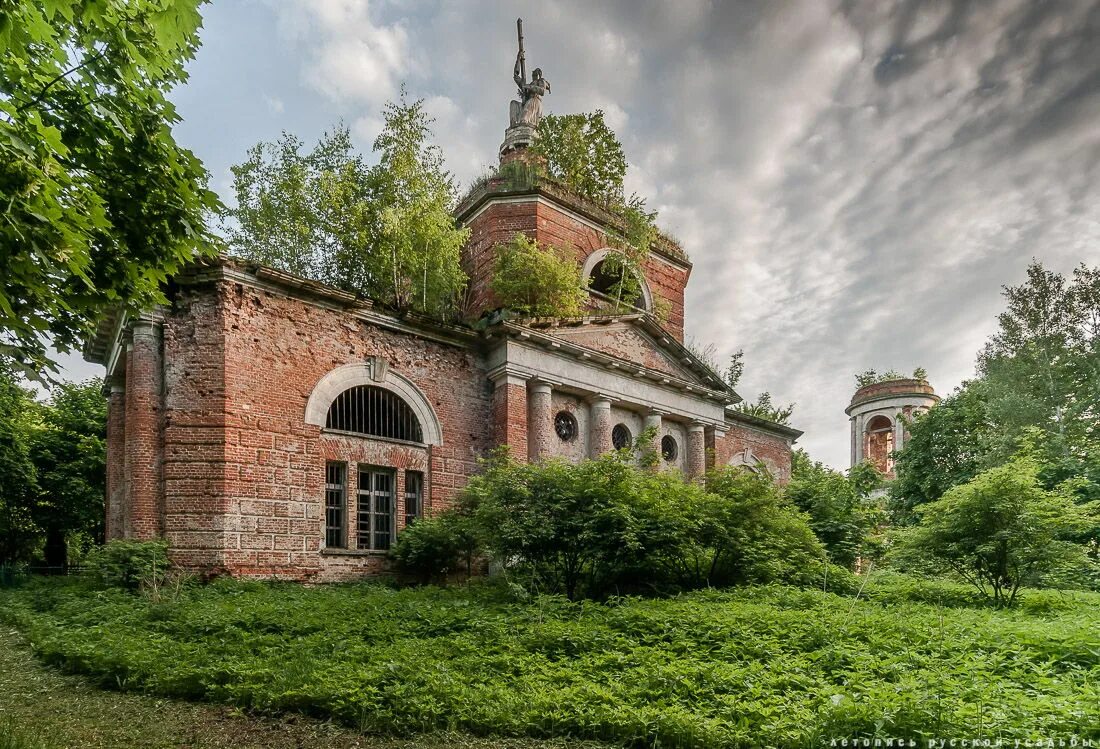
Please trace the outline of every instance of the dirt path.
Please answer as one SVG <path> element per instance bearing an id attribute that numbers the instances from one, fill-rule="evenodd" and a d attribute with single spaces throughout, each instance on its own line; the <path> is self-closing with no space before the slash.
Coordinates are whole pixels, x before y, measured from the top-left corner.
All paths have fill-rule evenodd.
<path id="1" fill-rule="evenodd" d="M 61 673 L 38 662 L 21 636 L 9 627 L 0 624 L 0 749 L 59 749 L 66 747 L 85 749 L 179 748 L 198 749 L 303 749 L 314 746 L 335 749 L 486 749 L 493 747 L 512 749 L 562 749 L 566 747 L 596 747 L 592 744 L 524 740 L 478 739 L 461 735 L 435 735 L 406 740 L 369 738 L 334 725 L 301 717 L 267 718 L 248 715 L 228 707 L 163 699 L 142 694 L 114 692 L 95 687 L 80 677 Z"/>

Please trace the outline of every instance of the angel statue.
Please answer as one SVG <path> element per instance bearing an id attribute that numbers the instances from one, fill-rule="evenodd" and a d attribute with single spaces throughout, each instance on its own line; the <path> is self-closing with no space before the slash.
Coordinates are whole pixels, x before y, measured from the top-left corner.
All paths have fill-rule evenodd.
<path id="1" fill-rule="evenodd" d="M 523 43 L 522 20 L 517 20 L 517 26 L 519 41 L 519 48 L 514 69 L 514 78 L 519 90 L 520 101 L 510 101 L 510 126 L 525 125 L 536 128 L 542 113 L 542 96 L 551 93 L 550 83 L 543 77 L 540 67 L 533 70 L 531 81 L 526 82 L 525 57 Z"/>

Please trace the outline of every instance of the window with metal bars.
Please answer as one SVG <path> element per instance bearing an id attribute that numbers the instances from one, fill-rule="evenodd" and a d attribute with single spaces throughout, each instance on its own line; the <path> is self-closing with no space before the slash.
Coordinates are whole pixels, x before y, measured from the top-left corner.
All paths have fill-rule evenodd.
<path id="1" fill-rule="evenodd" d="M 423 509 L 423 490 L 424 474 L 418 471 L 405 471 L 405 525 L 408 526 L 421 516 Z"/>
<path id="2" fill-rule="evenodd" d="M 345 524 L 346 512 L 346 464 L 339 462 L 327 462 L 326 467 L 325 496 L 325 547 L 330 548 L 346 548 Z"/>
<path id="3" fill-rule="evenodd" d="M 368 466 L 360 466 L 358 476 L 359 480 L 357 516 L 357 549 L 382 551 L 390 549 L 393 534 L 395 505 L 394 498 L 395 475 L 393 470 Z"/>
<path id="4" fill-rule="evenodd" d="M 423 442 L 421 425 L 415 414 L 406 402 L 393 392 L 376 386 L 360 385 L 346 390 L 336 397 L 329 409 L 326 421 L 326 428 L 340 431 L 412 442 Z"/>

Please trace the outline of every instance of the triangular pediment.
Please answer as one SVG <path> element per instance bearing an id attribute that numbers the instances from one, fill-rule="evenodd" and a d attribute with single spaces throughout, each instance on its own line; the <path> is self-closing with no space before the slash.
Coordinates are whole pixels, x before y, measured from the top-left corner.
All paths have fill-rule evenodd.
<path id="1" fill-rule="evenodd" d="M 651 323 L 647 324 L 642 315 L 632 315 L 620 318 L 589 318 L 537 325 L 538 331 L 580 347 L 624 361 L 652 371 L 664 373 L 677 380 L 695 384 L 712 391 L 725 389 L 725 385 L 682 346 Z"/>

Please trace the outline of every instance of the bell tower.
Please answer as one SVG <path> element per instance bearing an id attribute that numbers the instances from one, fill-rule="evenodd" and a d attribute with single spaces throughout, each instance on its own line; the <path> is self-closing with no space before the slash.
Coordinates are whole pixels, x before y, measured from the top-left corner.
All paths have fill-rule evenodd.
<path id="1" fill-rule="evenodd" d="M 925 379 L 897 378 L 864 385 L 857 390 L 845 412 L 850 417 L 851 433 L 851 463 L 853 467 L 866 460 L 888 479 L 895 478 L 894 454 L 902 449 L 908 437 L 905 422 L 933 407 L 941 399 Z"/>
<path id="2" fill-rule="evenodd" d="M 570 187 L 546 174 L 545 165 L 531 152 L 542 113 L 542 97 L 550 93 L 550 84 L 536 67 L 527 79 L 522 21 L 517 21 L 519 47 L 512 77 L 518 88 L 518 99 L 510 102 L 509 121 L 499 153 L 499 168 L 475 184 L 454 211 L 459 223 L 471 229 L 471 237 L 462 252 L 462 267 L 470 279 L 465 308 L 468 317 L 477 318 L 499 308 L 490 289 L 497 247 L 510 241 L 518 231 L 546 247 L 554 247 L 576 260 L 590 297 L 589 312 L 593 315 L 607 314 L 608 297 L 601 293 L 601 263 L 614 249 L 614 236 L 621 236 L 627 231 L 624 219 L 604 206 L 575 193 Z M 616 308 L 616 314 L 646 313 L 652 316 L 671 338 L 682 343 L 684 335 L 684 292 L 692 266 L 677 241 L 660 234 L 638 267 L 639 299 L 627 309 Z"/>

